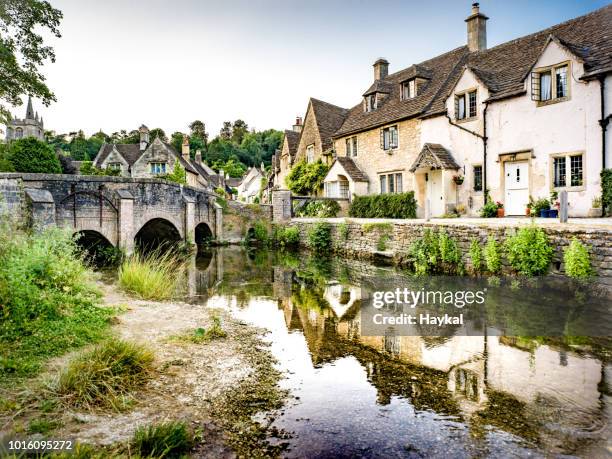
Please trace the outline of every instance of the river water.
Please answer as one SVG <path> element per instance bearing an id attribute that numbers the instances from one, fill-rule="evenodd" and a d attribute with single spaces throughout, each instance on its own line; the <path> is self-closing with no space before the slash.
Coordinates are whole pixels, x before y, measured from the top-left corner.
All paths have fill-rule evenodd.
<path id="1" fill-rule="evenodd" d="M 363 286 L 387 282 L 414 282 L 414 278 L 399 270 L 358 261 L 315 257 L 304 253 L 287 254 L 227 247 L 204 253 L 193 262 L 186 283 L 187 301 L 228 310 L 237 318 L 271 331 L 265 336 L 284 376 L 281 385 L 292 393 L 289 402 L 272 425 L 292 434 L 284 457 L 537 457 L 552 456 L 609 457 L 612 450 L 609 421 L 611 415 L 610 388 L 612 377 L 609 340 L 610 306 L 606 299 L 592 297 L 584 287 L 557 280 L 550 285 L 508 283 L 497 288 L 488 303 L 486 317 L 477 316 L 470 325 L 454 326 L 432 336 L 417 333 L 364 336 L 364 306 L 367 293 Z M 452 280 L 440 279 L 438 285 Z"/>

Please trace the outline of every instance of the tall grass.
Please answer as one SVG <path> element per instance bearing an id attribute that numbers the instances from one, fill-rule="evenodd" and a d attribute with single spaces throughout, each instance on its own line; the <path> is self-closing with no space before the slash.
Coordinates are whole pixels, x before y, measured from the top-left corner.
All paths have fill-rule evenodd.
<path id="1" fill-rule="evenodd" d="M 185 455 L 193 446 L 194 440 L 185 423 L 183 422 L 166 422 L 136 429 L 132 442 L 133 451 L 141 457 L 170 458 L 174 458 L 185 457 Z"/>
<path id="2" fill-rule="evenodd" d="M 174 295 L 179 285 L 184 265 L 180 258 L 169 251 L 156 250 L 147 254 L 138 252 L 127 258 L 121 265 L 118 273 L 120 286 L 126 291 L 146 300 L 162 300 L 170 298 Z"/>
<path id="3" fill-rule="evenodd" d="M 124 396 L 147 381 L 152 371 L 154 358 L 152 352 L 140 345 L 120 340 L 109 340 L 78 356 L 61 372 L 54 388 L 56 393 L 67 403 L 74 406 L 89 408 L 100 406 L 105 406 L 117 409 L 123 406 Z"/>

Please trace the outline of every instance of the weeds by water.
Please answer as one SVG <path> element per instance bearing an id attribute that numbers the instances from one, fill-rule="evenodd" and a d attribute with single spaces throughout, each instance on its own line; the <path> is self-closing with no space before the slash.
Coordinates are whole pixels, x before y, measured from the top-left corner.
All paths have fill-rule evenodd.
<path id="1" fill-rule="evenodd" d="M 212 324 L 208 329 L 201 327 L 199 327 L 192 331 L 179 335 L 171 337 L 170 341 L 191 343 L 198 344 L 206 343 L 212 340 L 226 337 L 227 335 L 226 331 L 222 328 L 221 319 L 217 316 L 212 316 Z"/>
<path id="2" fill-rule="evenodd" d="M 137 252 L 125 260 L 120 267 L 118 275 L 120 286 L 128 292 L 146 300 L 164 300 L 172 297 L 178 288 L 181 278 L 183 264 L 179 258 L 169 251 L 156 250 L 147 254 Z"/>
<path id="3" fill-rule="evenodd" d="M 125 404 L 125 397 L 134 389 L 144 384 L 150 377 L 154 358 L 152 352 L 140 345 L 120 340 L 109 340 L 82 354 L 70 362 L 60 375 L 54 388 L 55 392 L 69 405 L 86 408 L 101 407 L 109 407 L 115 409 L 121 409 Z"/>
<path id="4" fill-rule="evenodd" d="M 175 458 L 182 457 L 193 447 L 194 439 L 184 422 L 177 422 L 176 421 L 151 425 L 137 429 L 132 440 L 132 452 L 142 457 L 151 458 Z"/>

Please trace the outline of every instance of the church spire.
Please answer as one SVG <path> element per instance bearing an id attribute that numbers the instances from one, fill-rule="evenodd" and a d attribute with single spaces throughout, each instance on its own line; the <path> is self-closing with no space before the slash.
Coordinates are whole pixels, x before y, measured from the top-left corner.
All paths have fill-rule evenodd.
<path id="1" fill-rule="evenodd" d="M 34 119 L 34 113 L 32 105 L 32 101 L 31 96 L 28 97 L 28 101 L 25 119 Z"/>

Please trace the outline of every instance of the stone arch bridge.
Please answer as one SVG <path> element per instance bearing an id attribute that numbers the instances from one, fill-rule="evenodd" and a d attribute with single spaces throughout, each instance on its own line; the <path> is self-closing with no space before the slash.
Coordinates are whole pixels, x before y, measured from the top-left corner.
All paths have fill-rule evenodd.
<path id="1" fill-rule="evenodd" d="M 147 241 L 180 240 L 200 244 L 205 238 L 222 239 L 223 216 L 222 207 L 216 202 L 215 195 L 207 191 L 156 179 L 139 179 L 118 177 L 12 173 L 0 175 L 0 212 L 5 209 L 16 218 L 28 219 L 30 224 L 38 228 L 54 225 L 71 228 L 76 232 L 101 236 L 114 246 L 119 247 L 129 254 L 133 252 L 135 244 L 139 239 Z"/>

